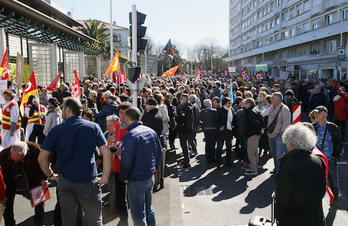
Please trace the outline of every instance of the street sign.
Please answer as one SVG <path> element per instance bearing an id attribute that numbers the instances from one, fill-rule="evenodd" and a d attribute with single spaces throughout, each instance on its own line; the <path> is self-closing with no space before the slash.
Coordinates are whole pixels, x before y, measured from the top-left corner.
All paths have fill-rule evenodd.
<path id="1" fill-rule="evenodd" d="M 345 48 L 342 46 L 341 45 L 338 49 L 338 61 L 344 61 L 345 59 Z"/>
<path id="2" fill-rule="evenodd" d="M 268 71 L 268 67 L 267 64 L 257 64 L 255 67 L 255 69 L 256 73 L 262 70 L 263 72 L 267 72 Z"/>

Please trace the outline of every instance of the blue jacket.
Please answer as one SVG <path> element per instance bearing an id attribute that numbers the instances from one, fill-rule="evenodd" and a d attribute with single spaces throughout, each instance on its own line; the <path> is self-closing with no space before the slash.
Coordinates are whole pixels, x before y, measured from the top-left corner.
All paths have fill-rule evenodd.
<path id="1" fill-rule="evenodd" d="M 145 127 L 141 121 L 135 122 L 128 127 L 128 132 L 124 135 L 123 140 L 119 178 L 122 182 L 126 180 L 139 182 L 151 178 L 158 168 L 162 160 L 162 148 L 158 137 L 155 131 L 146 126 Z"/>
<path id="2" fill-rule="evenodd" d="M 106 117 L 115 114 L 113 115 L 117 115 L 117 104 L 114 102 L 112 102 L 107 105 L 99 112 L 95 109 L 94 108 L 94 113 L 97 120 L 98 118 L 98 123 L 100 126 L 103 132 L 105 132 L 107 128 L 106 127 Z"/>

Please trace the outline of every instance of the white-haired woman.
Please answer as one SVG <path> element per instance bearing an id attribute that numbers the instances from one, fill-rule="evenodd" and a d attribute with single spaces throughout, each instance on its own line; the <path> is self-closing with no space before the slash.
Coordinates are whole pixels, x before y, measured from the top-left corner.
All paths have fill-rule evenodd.
<path id="1" fill-rule="evenodd" d="M 312 130 L 300 123 L 288 126 L 283 135 L 282 139 L 286 146 L 289 153 L 280 158 L 281 163 L 279 171 L 277 175 L 276 188 L 276 197 L 275 216 L 280 226 L 285 225 L 325 225 L 325 220 L 322 207 L 322 198 L 324 197 L 326 188 L 325 165 L 324 161 L 320 157 L 311 154 L 311 150 L 315 145 L 317 141 L 316 136 Z"/>

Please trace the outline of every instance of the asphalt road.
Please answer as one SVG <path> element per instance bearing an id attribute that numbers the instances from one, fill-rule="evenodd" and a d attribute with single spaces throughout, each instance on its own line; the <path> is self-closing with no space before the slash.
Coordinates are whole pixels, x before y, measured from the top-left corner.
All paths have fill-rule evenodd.
<path id="1" fill-rule="evenodd" d="M 244 176 L 243 171 L 238 165 L 231 167 L 224 166 L 219 170 L 217 170 L 214 163 L 206 163 L 204 155 L 204 150 L 203 133 L 197 135 L 198 150 L 199 154 L 191 159 L 191 168 L 183 170 L 178 163 L 182 158 L 181 149 L 172 150 L 167 152 L 167 164 L 165 178 L 164 188 L 154 193 L 153 202 L 158 225 L 182 225 L 186 226 L 197 225 L 207 225 L 222 226 L 229 225 L 233 226 L 242 225 L 247 225 L 250 218 L 255 215 L 271 218 L 271 195 L 275 188 L 275 179 L 270 178 L 270 170 L 273 169 L 273 160 L 260 160 L 259 175 L 255 176 Z M 348 193 L 348 155 L 346 146 L 346 151 L 342 157 L 338 166 L 339 174 L 340 200 L 342 204 L 342 209 L 330 208 L 329 201 L 329 197 L 325 196 L 323 203 L 324 213 L 327 218 L 327 225 L 343 226 L 347 224 L 348 220 L 348 201 L 347 197 Z M 33 225 L 32 218 L 34 211 L 29 201 L 18 195 L 15 200 L 15 218 L 18 225 L 22 226 Z M 53 185 L 50 189 L 51 199 L 45 203 L 45 225 L 53 225 L 53 212 L 56 201 L 55 187 Z M 116 225 L 119 219 L 116 213 L 112 214 L 108 213 L 108 207 L 103 208 L 104 225 Z M 105 201 L 108 197 L 107 185 L 103 189 L 103 195 Z M 180 147 L 178 139 L 175 147 Z M 0 226 L 4 225 L 3 219 Z"/>

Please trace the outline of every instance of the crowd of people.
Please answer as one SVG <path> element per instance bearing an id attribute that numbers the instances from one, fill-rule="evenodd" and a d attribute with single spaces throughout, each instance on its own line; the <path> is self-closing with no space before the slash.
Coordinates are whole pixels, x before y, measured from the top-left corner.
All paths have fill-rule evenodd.
<path id="1" fill-rule="evenodd" d="M 348 119 L 348 106 L 343 94 L 339 92 L 329 79 L 284 80 L 268 78 L 263 81 L 241 83 L 238 79 L 209 77 L 183 76 L 179 78 L 175 77 L 148 78 L 137 99 L 137 107 L 132 107 L 132 92 L 126 84 L 117 85 L 106 79 L 84 78 L 81 82 L 81 99 L 71 97 L 72 84 L 62 83 L 57 90 L 51 93 L 44 87 L 38 87 L 39 96 L 31 95 L 28 100 L 23 117 L 19 113 L 18 100 L 20 99 L 19 90 L 13 89 L 13 84 L 9 84 L 10 89 L 2 93 L 5 100 L 2 113 L 2 144 L 4 149 L 0 154 L 0 164 L 7 190 L 6 195 L 7 200 L 4 215 L 5 225 L 15 225 L 13 206 L 15 191 L 20 190 L 23 195 L 28 193 L 28 189 L 34 186 L 47 187 L 47 179 L 57 182 L 58 203 L 55 213 L 55 223 L 64 225 L 79 224 L 83 221 L 87 225 L 102 225 L 100 185 L 107 183 L 111 194 L 107 204 L 111 213 L 117 212 L 120 218 L 120 225 L 128 225 L 127 199 L 129 204 L 133 221 L 137 225 L 155 225 L 156 221 L 151 202 L 154 183 L 153 175 L 159 167 L 162 157 L 162 148 L 175 151 L 175 141 L 178 137 L 183 157 L 180 163 L 182 170 L 190 170 L 192 157 L 198 155 L 196 133 L 204 132 L 206 162 L 216 165 L 216 170 L 238 164 L 244 169 L 247 176 L 258 176 L 259 158 L 264 159 L 273 158 L 274 168 L 271 173 L 277 181 L 277 193 L 283 194 L 281 181 L 291 159 L 288 155 L 296 150 L 310 151 L 315 147 L 321 151 L 326 159 L 327 164 L 322 165 L 315 161 L 323 169 L 328 169 L 327 178 L 329 187 L 333 194 L 332 205 L 339 207 L 337 180 L 337 162 L 342 151 L 342 142 L 345 138 L 346 123 Z M 289 138 L 290 130 L 292 135 L 298 128 L 291 125 L 293 121 L 293 105 L 301 105 L 302 121 L 312 122 L 315 141 L 311 138 L 310 146 L 299 146 Z M 35 207 L 35 225 L 42 225 L 43 215 L 43 203 Z M 97 166 L 102 167 L 102 178 L 97 178 Z M 279 214 L 277 219 L 281 222 L 289 219 Z M 283 212 L 287 204 L 277 205 Z M 347 84 L 340 82 L 340 86 L 347 90 Z M 16 181 L 23 176 L 29 180 Z M 16 174 L 9 174 L 9 170 L 16 170 Z M 284 197 L 280 195 L 280 204 Z"/>

